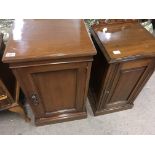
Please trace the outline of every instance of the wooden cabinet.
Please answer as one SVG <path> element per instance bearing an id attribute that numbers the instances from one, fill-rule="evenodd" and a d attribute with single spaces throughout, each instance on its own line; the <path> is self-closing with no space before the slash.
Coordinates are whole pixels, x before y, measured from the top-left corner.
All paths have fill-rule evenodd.
<path id="1" fill-rule="evenodd" d="M 14 29 L 3 58 L 3 61 L 9 63 L 27 98 L 30 104 L 35 116 L 35 121 L 36 125 L 41 125 L 49 123 L 62 122 L 62 121 L 78 119 L 84 118 L 88 115 L 86 115 L 85 105 L 87 94 L 92 58 L 96 51 L 89 37 L 84 24 L 83 20 L 23 20 L 22 34 L 21 38 L 17 42 L 14 38 L 14 31 L 16 28 L 16 22 L 14 25 Z M 15 57 L 7 57 L 7 54 L 11 52 L 15 53 Z"/>
<path id="2" fill-rule="evenodd" d="M 14 76 L 11 70 L 7 64 L 2 63 L 2 61 L 1 61 L 5 47 L 5 46 L 2 39 L 2 35 L 0 35 L 0 111 L 5 110 L 7 110 L 18 113 L 27 121 L 31 120 L 27 117 L 27 114 L 22 105 L 20 99 L 19 101 L 20 89 L 19 85 Z"/>
<path id="3" fill-rule="evenodd" d="M 92 38 L 96 47 L 97 51 L 97 55 L 94 57 L 94 61 L 92 66 L 92 70 L 90 83 L 89 96 L 90 102 L 92 106 L 95 115 L 104 114 L 131 108 L 133 107 L 133 103 L 135 99 L 142 89 L 145 84 L 148 80 L 153 72 L 155 67 L 155 38 L 140 25 L 133 23 L 126 24 L 120 23 L 122 24 L 106 25 L 106 26 L 101 24 L 94 26 L 91 30 Z"/>

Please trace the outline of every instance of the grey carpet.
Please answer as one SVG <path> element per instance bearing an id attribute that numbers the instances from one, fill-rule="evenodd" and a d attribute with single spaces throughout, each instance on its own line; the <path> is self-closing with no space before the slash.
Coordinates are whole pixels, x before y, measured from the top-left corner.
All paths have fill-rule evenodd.
<path id="1" fill-rule="evenodd" d="M 154 73 L 151 78 L 145 86 L 141 93 L 139 95 L 134 103 L 135 105 L 132 110 L 127 110 L 110 114 L 94 117 L 93 115 L 90 107 L 88 101 L 87 102 L 88 118 L 86 119 L 79 120 L 61 123 L 48 125 L 39 127 L 35 127 L 33 123 L 33 120 L 31 123 L 27 123 L 21 118 L 17 114 L 9 112 L 1 112 L 0 115 L 0 134 L 7 134 L 24 135 L 39 134 L 37 135 L 44 134 L 56 134 L 60 135 L 67 134 L 96 134 L 94 135 L 101 134 L 106 134 L 110 135 L 121 134 L 155 134 L 155 73 Z M 33 116 L 30 110 L 29 114 L 32 118 Z"/>

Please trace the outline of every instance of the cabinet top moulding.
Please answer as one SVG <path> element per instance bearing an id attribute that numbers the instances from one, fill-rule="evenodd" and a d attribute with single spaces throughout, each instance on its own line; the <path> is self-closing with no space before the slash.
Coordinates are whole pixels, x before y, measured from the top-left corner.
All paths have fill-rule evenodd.
<path id="1" fill-rule="evenodd" d="M 32 20 L 28 19 L 30 20 L 15 20 L 13 26 L 11 34 L 10 32 L 10 37 L 7 44 L 7 47 L 4 54 L 3 58 L 3 62 L 7 63 L 35 61 L 42 60 L 47 60 L 65 58 L 76 57 L 87 56 L 91 56 L 96 54 L 96 50 L 91 41 L 87 31 L 83 20 L 70 20 L 72 19 L 64 20 L 54 20 L 56 19 L 48 20 Z"/>
<path id="2" fill-rule="evenodd" d="M 109 63 L 119 62 L 124 61 L 147 57 L 155 57 L 155 40 L 154 36 L 138 23 L 123 23 L 125 24 L 102 25 L 104 24 L 94 25 L 91 29 L 91 33 L 95 39 L 103 53 Z"/>

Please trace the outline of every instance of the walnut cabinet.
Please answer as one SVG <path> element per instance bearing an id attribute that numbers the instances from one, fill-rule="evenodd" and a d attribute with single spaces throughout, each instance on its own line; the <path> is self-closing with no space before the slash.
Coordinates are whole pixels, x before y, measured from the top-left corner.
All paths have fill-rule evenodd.
<path id="1" fill-rule="evenodd" d="M 12 33 L 4 56 L 3 61 L 10 64 L 10 67 L 20 84 L 33 111 L 35 117 L 35 121 L 36 125 L 41 125 L 50 123 L 61 122 L 69 120 L 79 119 L 87 117 L 85 106 L 87 95 L 91 66 L 92 61 L 96 51 L 86 30 L 83 20 L 22 20 L 21 23 L 23 22 L 22 29 L 18 29 L 16 20 L 14 24 L 14 28 Z M 15 29 L 21 31 L 21 37 L 16 39 L 14 32 Z M 14 53 L 14 56 L 8 56 L 7 58 L 8 53 Z"/>
<path id="2" fill-rule="evenodd" d="M 91 29 L 91 33 L 93 41 L 97 50 L 97 54 L 94 58 L 94 61 L 92 65 L 92 69 L 90 82 L 89 93 L 89 98 L 95 115 L 105 114 L 117 111 L 128 109 L 133 107 L 133 103 L 135 99 L 142 89 L 145 84 L 153 73 L 155 66 L 155 40 L 153 36 L 138 23 L 129 23 L 125 24 L 121 23 L 122 24 L 102 25 L 103 24 L 96 25 Z"/>

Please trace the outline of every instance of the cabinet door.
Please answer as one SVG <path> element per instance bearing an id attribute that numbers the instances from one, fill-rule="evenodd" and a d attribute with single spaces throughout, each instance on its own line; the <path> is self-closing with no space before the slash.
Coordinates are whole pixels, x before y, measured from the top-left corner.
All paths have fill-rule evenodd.
<path id="1" fill-rule="evenodd" d="M 44 65 L 29 67 L 25 67 L 14 69 L 14 72 L 16 76 L 19 81 L 22 88 L 30 103 L 36 118 L 42 118 L 49 117 L 57 115 L 67 114 L 85 111 L 85 107 L 84 105 L 86 98 L 87 84 L 89 71 L 88 69 L 89 63 L 84 62 L 82 63 L 78 63 L 58 64 Z"/>
<path id="2" fill-rule="evenodd" d="M 151 75 L 154 69 L 154 59 L 141 59 L 143 60 L 132 61 L 119 64 L 117 64 L 116 71 L 114 75 L 113 76 L 115 77 L 111 87 L 110 90 L 104 90 L 106 91 L 104 92 L 109 94 L 107 100 L 106 99 L 106 104 L 102 105 L 103 106 L 109 108 L 111 108 L 115 106 L 123 106 L 123 105 L 132 103 L 135 98 L 139 93 L 148 79 Z"/>

